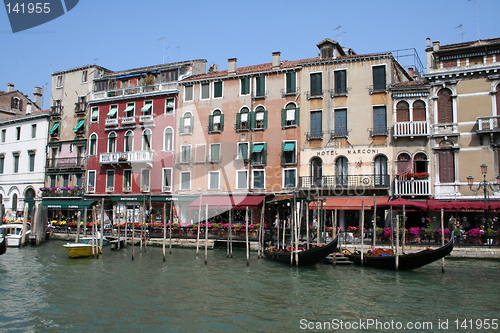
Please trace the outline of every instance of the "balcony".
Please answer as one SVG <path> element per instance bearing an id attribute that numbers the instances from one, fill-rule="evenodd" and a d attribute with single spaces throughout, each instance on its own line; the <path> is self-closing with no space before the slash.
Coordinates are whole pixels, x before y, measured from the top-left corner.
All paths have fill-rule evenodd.
<path id="1" fill-rule="evenodd" d="M 492 116 L 490 117 L 478 117 L 477 122 L 477 133 L 483 133 L 500 132 L 500 116 Z"/>
<path id="2" fill-rule="evenodd" d="M 429 136 L 429 123 L 426 121 L 411 121 L 409 122 L 396 122 L 394 125 L 394 130 L 393 135 L 395 138 L 402 137 L 407 137 L 412 138 L 418 136 Z"/>
<path id="3" fill-rule="evenodd" d="M 330 132 L 330 139 L 343 138 L 347 138 L 349 133 L 350 129 L 342 128 L 338 128 Z"/>
<path id="4" fill-rule="evenodd" d="M 375 127 L 369 129 L 370 135 L 371 137 L 378 136 L 388 136 L 389 132 L 389 128 L 383 127 Z"/>
<path id="5" fill-rule="evenodd" d="M 121 119 L 121 121 L 122 125 L 126 125 L 130 126 L 131 125 L 135 125 L 136 123 L 136 117 L 132 116 L 133 117 L 125 117 Z"/>
<path id="6" fill-rule="evenodd" d="M 42 193 L 42 197 L 46 198 L 51 197 L 82 197 L 84 194 L 84 190 L 80 187 L 76 186 L 75 187 L 71 187 L 49 188 L 41 188 Z"/>
<path id="7" fill-rule="evenodd" d="M 154 118 L 153 115 L 143 115 L 139 117 L 139 122 L 142 123 L 152 123 L 154 122 Z"/>
<path id="8" fill-rule="evenodd" d="M 394 184 L 394 196 L 431 196 L 431 184 L 429 179 L 409 179 L 403 180 L 399 179 L 395 179 Z"/>
<path id="9" fill-rule="evenodd" d="M 113 89 L 101 91 L 97 91 L 92 94 L 92 100 L 98 100 L 111 98 L 112 99 L 117 99 L 123 97 L 131 97 L 141 95 L 148 95 L 155 94 L 159 92 L 170 92 L 174 93 L 178 91 L 178 82 L 170 82 L 168 83 L 163 83 L 151 85 L 144 86 L 130 87 L 118 89 Z"/>
<path id="10" fill-rule="evenodd" d="M 118 126 L 119 122 L 118 124 L 118 119 L 114 118 L 115 119 L 106 119 L 105 122 L 105 126 L 108 127 Z"/>
<path id="11" fill-rule="evenodd" d="M 343 188 L 357 188 L 388 189 L 390 185 L 390 179 L 389 175 L 373 175 L 352 175 L 340 176 L 332 175 L 319 177 L 305 176 L 300 177 L 299 182 L 299 188 L 307 189 L 308 188 L 334 189 Z"/>
<path id="12" fill-rule="evenodd" d="M 141 163 L 152 163 L 154 154 L 153 151 L 132 151 L 128 152 L 116 152 L 100 153 L 100 164 L 104 165 L 105 164 L 118 164 Z"/>
<path id="13" fill-rule="evenodd" d="M 84 167 L 86 163 L 85 162 L 85 158 L 83 157 L 68 157 L 64 158 L 51 158 L 46 160 L 46 168 L 54 170 L 59 169 L 71 169 L 75 168 L 80 169 Z"/>
<path id="14" fill-rule="evenodd" d="M 50 116 L 57 117 L 57 116 L 61 116 L 63 112 L 63 106 L 61 105 L 60 105 L 51 106 L 51 107 L 49 112 Z"/>
<path id="15" fill-rule="evenodd" d="M 310 132 L 306 132 L 305 134 L 308 141 L 315 140 L 322 140 L 325 132 L 321 131 L 314 131 Z"/>

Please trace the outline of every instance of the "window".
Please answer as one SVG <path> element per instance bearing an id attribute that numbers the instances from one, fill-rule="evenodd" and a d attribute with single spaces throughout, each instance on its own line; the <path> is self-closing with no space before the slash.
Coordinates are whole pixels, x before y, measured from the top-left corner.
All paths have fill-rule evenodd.
<path id="1" fill-rule="evenodd" d="M 123 192 L 131 192 L 132 190 L 132 170 L 128 169 L 125 169 L 123 172 Z"/>
<path id="2" fill-rule="evenodd" d="M 282 143 L 282 164 L 293 164 L 297 163 L 296 152 L 296 142 L 294 141 L 286 141 Z"/>
<path id="3" fill-rule="evenodd" d="M 162 179 L 162 191 L 165 192 L 170 192 L 173 190 L 171 189 L 172 183 L 172 169 L 167 168 L 163 168 Z"/>
<path id="4" fill-rule="evenodd" d="M 405 153 L 402 153 L 398 155 L 397 160 L 397 174 L 399 175 L 403 175 L 406 173 L 411 172 L 411 159 L 409 154 Z"/>
<path id="5" fill-rule="evenodd" d="M 85 121 L 86 120 L 83 119 L 79 120 L 77 124 L 73 129 L 73 131 L 82 133 L 84 131 L 85 125 Z"/>
<path id="6" fill-rule="evenodd" d="M 92 107 L 91 114 L 91 122 L 98 122 L 99 118 L 99 108 L 97 107 Z"/>
<path id="7" fill-rule="evenodd" d="M 14 173 L 18 173 L 19 171 L 19 161 L 20 153 L 18 152 L 13 152 L 13 171 Z"/>
<path id="8" fill-rule="evenodd" d="M 296 103 L 288 103 L 285 109 L 282 109 L 281 122 L 282 127 L 285 127 L 296 126 L 299 124 L 300 114 L 300 109 L 296 107 Z"/>
<path id="9" fill-rule="evenodd" d="M 321 96 L 323 95 L 322 86 L 322 74 L 321 72 L 319 73 L 311 73 L 310 76 L 310 96 L 312 97 L 317 96 Z"/>
<path id="10" fill-rule="evenodd" d="M 12 211 L 15 212 L 16 212 L 16 216 L 17 216 L 18 200 L 18 196 L 15 192 L 12 197 Z"/>
<path id="11" fill-rule="evenodd" d="M 426 121 L 426 106 L 424 101 L 420 100 L 416 100 L 413 104 L 413 114 L 412 112 L 413 117 L 413 121 Z"/>
<path id="12" fill-rule="evenodd" d="M 314 139 L 321 138 L 323 137 L 322 124 L 322 113 L 321 109 L 316 111 L 311 111 L 310 114 L 310 138 Z"/>
<path id="13" fill-rule="evenodd" d="M 172 151 L 173 149 L 173 129 L 171 128 L 166 128 L 164 132 L 164 151 Z"/>
<path id="14" fill-rule="evenodd" d="M 343 157 L 338 157 L 335 163 L 336 169 L 335 168 L 336 176 L 336 182 L 337 186 L 348 186 L 348 162 L 347 158 Z"/>
<path id="15" fill-rule="evenodd" d="M 143 131 L 142 138 L 142 150 L 151 150 L 152 148 L 152 133 L 150 129 L 146 129 Z"/>
<path id="16" fill-rule="evenodd" d="M 217 82 L 214 82 L 214 98 L 221 98 L 223 95 L 223 82 L 221 81 Z"/>
<path id="17" fill-rule="evenodd" d="M 314 157 L 311 161 L 311 179 L 312 185 L 321 187 L 322 185 L 322 159 L 318 157 Z"/>
<path id="18" fill-rule="evenodd" d="M 189 112 L 187 112 L 181 117 L 180 122 L 180 133 L 181 135 L 186 134 L 192 134 L 193 130 L 193 115 Z"/>
<path id="19" fill-rule="evenodd" d="M 3 174 L 4 172 L 5 160 L 5 156 L 6 155 L 2 154 L 0 156 L 0 174 Z"/>
<path id="20" fill-rule="evenodd" d="M 1 134 L 1 142 L 6 142 L 6 129 L 2 129 Z"/>
<path id="21" fill-rule="evenodd" d="M 116 141 L 117 135 L 115 132 L 111 132 L 108 136 L 108 143 L 107 152 L 112 153 L 112 152 L 116 152 Z"/>
<path id="22" fill-rule="evenodd" d="M 338 70 L 334 71 L 334 94 L 337 95 L 343 95 L 347 94 L 347 81 L 346 83 L 347 75 L 347 70 Z"/>
<path id="23" fill-rule="evenodd" d="M 386 72 L 385 65 L 381 65 L 383 66 L 375 66 L 372 68 L 373 74 L 373 90 L 376 91 L 386 90 Z"/>
<path id="24" fill-rule="evenodd" d="M 295 188 L 296 186 L 296 169 L 284 169 L 283 172 L 283 188 Z"/>
<path id="25" fill-rule="evenodd" d="M 37 124 L 32 124 L 31 127 L 31 138 L 36 138 L 36 136 Z"/>
<path id="26" fill-rule="evenodd" d="M 183 190 L 190 190 L 191 186 L 191 172 L 181 172 L 181 180 L 180 189 Z"/>
<path id="27" fill-rule="evenodd" d="M 210 144 L 210 162 L 219 162 L 221 159 L 220 153 L 220 149 L 221 145 L 218 143 L 214 144 Z"/>
<path id="28" fill-rule="evenodd" d="M 55 175 L 50 175 L 49 178 L 49 187 L 56 187 L 57 183 L 57 179 Z"/>
<path id="29" fill-rule="evenodd" d="M 428 172 L 428 162 L 426 154 L 422 153 L 416 153 L 413 159 L 413 170 L 415 173 L 419 173 Z"/>
<path id="30" fill-rule="evenodd" d="M 185 163 L 189 163 L 191 160 L 191 146 L 189 145 L 182 145 L 181 148 L 181 158 L 180 162 Z"/>
<path id="31" fill-rule="evenodd" d="M 253 188 L 256 189 L 265 189 L 265 171 L 263 170 L 253 170 Z"/>
<path id="32" fill-rule="evenodd" d="M 28 152 L 29 160 L 29 170 L 30 172 L 34 172 L 35 170 L 35 156 L 36 156 L 34 151 L 30 151 Z"/>
<path id="33" fill-rule="evenodd" d="M 374 163 L 374 185 L 377 186 L 389 186 L 388 165 L 388 161 L 386 156 L 380 155 L 375 158 Z"/>
<path id="34" fill-rule="evenodd" d="M 96 175 L 96 171 L 94 170 L 92 171 L 88 171 L 87 176 L 87 190 L 91 192 L 95 191 L 95 185 Z"/>
<path id="35" fill-rule="evenodd" d="M 97 156 L 97 136 L 96 134 L 92 134 L 90 137 L 89 142 L 90 140 L 89 147 L 89 155 L 95 156 L 96 154 Z"/>
<path id="36" fill-rule="evenodd" d="M 119 105 L 111 105 L 110 108 L 110 110 L 107 115 L 109 119 L 115 119 L 117 118 L 118 106 Z"/>
<path id="37" fill-rule="evenodd" d="M 246 142 L 241 142 L 237 144 L 238 148 L 237 155 L 237 159 L 240 160 L 247 160 L 248 158 L 248 143 Z"/>
<path id="38" fill-rule="evenodd" d="M 246 77 L 245 78 L 241 78 L 240 83 L 240 95 L 246 95 L 250 94 L 250 78 Z"/>
<path id="39" fill-rule="evenodd" d="M 267 128 L 268 118 L 268 113 L 263 106 L 258 106 L 255 111 L 255 124 L 254 129 L 265 129 Z"/>
<path id="40" fill-rule="evenodd" d="M 114 185 L 115 171 L 113 170 L 107 170 L 106 175 L 106 191 L 109 192 L 113 192 L 114 190 Z"/>
<path id="41" fill-rule="evenodd" d="M 21 138 L 21 127 L 19 126 L 17 127 L 16 128 L 16 139 L 18 142 Z"/>
<path id="42" fill-rule="evenodd" d="M 22 109 L 21 104 L 22 104 L 20 99 L 16 97 L 13 97 L 11 101 L 11 109 L 16 110 L 20 110 Z"/>
<path id="43" fill-rule="evenodd" d="M 242 171 L 237 171 L 237 181 L 236 188 L 239 189 L 247 189 L 248 187 L 248 171 L 246 170 L 240 170 Z"/>
<path id="44" fill-rule="evenodd" d="M 88 72 L 87 70 L 83 70 L 82 73 L 81 81 L 82 83 L 86 83 L 88 80 Z"/>
<path id="45" fill-rule="evenodd" d="M 219 133 L 217 132 L 222 132 L 224 125 L 224 116 L 220 110 L 216 110 L 210 115 L 209 116 L 209 132 L 214 132 Z"/>
<path id="46" fill-rule="evenodd" d="M 166 98 L 166 100 L 165 113 L 170 114 L 174 112 L 175 106 L 175 99 L 173 98 Z"/>
<path id="47" fill-rule="evenodd" d="M 141 172 L 141 192 L 149 192 L 150 190 L 150 169 L 142 169 Z"/>
<path id="48" fill-rule="evenodd" d="M 63 174 L 62 177 L 63 181 L 62 182 L 62 186 L 64 187 L 68 187 L 69 185 L 69 174 Z"/>
<path id="49" fill-rule="evenodd" d="M 266 86 L 265 85 L 265 76 L 258 76 L 255 78 L 256 90 L 255 97 L 265 97 Z"/>
<path id="50" fill-rule="evenodd" d="M 219 178 L 220 180 L 220 175 L 219 171 L 212 171 L 210 172 L 209 173 L 209 182 L 208 187 L 209 185 L 209 190 L 218 190 L 220 187 L 220 183 Z"/>
<path id="51" fill-rule="evenodd" d="M 58 136 L 59 134 L 59 129 L 60 123 L 58 122 L 54 122 L 52 126 L 50 130 L 49 129 L 49 134 L 51 134 L 53 136 Z"/>
<path id="52" fill-rule="evenodd" d="M 126 132 L 124 138 L 124 151 L 126 152 L 133 151 L 133 138 L 134 136 L 133 131 L 130 130 Z"/>
<path id="53" fill-rule="evenodd" d="M 387 135 L 387 123 L 386 110 L 386 106 L 377 106 L 373 107 L 373 126 L 374 126 L 373 130 L 372 135 Z"/>
<path id="54" fill-rule="evenodd" d="M 236 116 L 236 130 L 243 131 L 252 129 L 251 128 L 251 117 L 252 115 L 247 107 L 243 107 L 240 111 Z"/>
<path id="55" fill-rule="evenodd" d="M 145 101 L 144 104 L 143 108 L 141 108 L 141 110 L 142 114 L 147 116 L 148 115 L 152 115 L 152 113 L 153 101 L 149 100 L 151 101 Z"/>
<path id="56" fill-rule="evenodd" d="M 63 85 L 63 77 L 64 76 L 61 75 L 57 76 L 56 81 L 56 88 L 61 88 Z"/>
<path id="57" fill-rule="evenodd" d="M 129 102 L 131 103 L 127 103 L 126 109 L 124 111 L 124 116 L 128 118 L 130 117 L 134 117 L 135 103 L 133 102 Z"/>
<path id="58" fill-rule="evenodd" d="M 455 169 L 454 154 L 453 150 L 449 149 L 445 149 L 438 152 L 439 174 L 439 179 L 441 183 L 451 183 L 455 181 Z"/>
<path id="59" fill-rule="evenodd" d="M 347 109 L 343 108 L 344 109 L 338 109 L 334 110 L 334 120 L 335 122 L 334 127 L 334 136 L 337 137 L 347 137 L 348 135 L 347 122 Z"/>
<path id="60" fill-rule="evenodd" d="M 409 106 L 408 102 L 404 101 L 399 101 L 396 105 L 396 121 L 399 122 L 409 122 L 410 120 Z"/>
<path id="61" fill-rule="evenodd" d="M 184 87 L 184 100 L 187 101 L 192 101 L 193 99 L 193 86 L 191 85 L 189 85 Z"/>
<path id="62" fill-rule="evenodd" d="M 441 89 L 438 93 L 437 105 L 438 109 L 438 123 L 444 124 L 449 123 L 453 123 L 453 108 L 452 93 L 450 89 L 446 88 L 445 89 Z"/>
<path id="63" fill-rule="evenodd" d="M 210 97 L 210 87 L 209 83 L 202 83 L 201 86 L 201 99 L 209 99 Z"/>
<path id="64" fill-rule="evenodd" d="M 267 144 L 265 143 L 255 143 L 257 144 L 253 144 L 251 155 L 251 161 L 252 165 L 262 165 L 266 164 L 267 150 L 266 148 Z"/>
<path id="65" fill-rule="evenodd" d="M 285 78 L 286 82 L 284 83 L 286 84 L 285 91 L 286 94 L 294 94 L 297 92 L 296 85 L 296 72 L 287 72 Z"/>

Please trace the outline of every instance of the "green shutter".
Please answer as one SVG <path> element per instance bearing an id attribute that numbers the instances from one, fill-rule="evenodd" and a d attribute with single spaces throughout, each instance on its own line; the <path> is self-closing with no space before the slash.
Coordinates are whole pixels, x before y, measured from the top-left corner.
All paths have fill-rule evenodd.
<path id="1" fill-rule="evenodd" d="M 295 108 L 295 124 L 298 125 L 300 124 L 300 108 Z"/>
<path id="2" fill-rule="evenodd" d="M 209 115 L 209 119 L 208 130 L 209 132 L 213 131 L 213 115 Z"/>
<path id="3" fill-rule="evenodd" d="M 264 147 L 262 153 L 262 163 L 265 164 L 267 163 L 267 143 L 263 143 Z"/>
<path id="4" fill-rule="evenodd" d="M 222 82 L 215 82 L 214 85 L 214 98 L 217 98 L 222 97 L 222 89 L 223 85 Z"/>
<path id="5" fill-rule="evenodd" d="M 268 111 L 266 110 L 265 109 L 264 113 L 263 128 L 266 129 L 268 125 Z"/>
<path id="6" fill-rule="evenodd" d="M 248 113 L 248 124 L 250 125 L 249 128 L 254 129 L 255 127 L 256 120 L 255 111 L 252 111 Z"/>
<path id="7" fill-rule="evenodd" d="M 239 111 L 236 115 L 236 128 L 237 130 L 241 129 L 241 114 Z"/>
<path id="8" fill-rule="evenodd" d="M 286 74 L 286 92 L 289 93 L 295 93 L 296 91 L 296 73 L 294 72 L 290 72 Z"/>
<path id="9" fill-rule="evenodd" d="M 281 125 L 282 127 L 286 126 L 286 117 L 287 111 L 286 109 L 282 109 L 281 112 Z"/>
<path id="10" fill-rule="evenodd" d="M 240 145 L 241 155 L 243 158 L 244 159 L 248 159 L 248 143 L 243 143 L 241 144 Z"/>
<path id="11" fill-rule="evenodd" d="M 224 114 L 220 114 L 220 131 L 223 131 L 224 127 Z"/>

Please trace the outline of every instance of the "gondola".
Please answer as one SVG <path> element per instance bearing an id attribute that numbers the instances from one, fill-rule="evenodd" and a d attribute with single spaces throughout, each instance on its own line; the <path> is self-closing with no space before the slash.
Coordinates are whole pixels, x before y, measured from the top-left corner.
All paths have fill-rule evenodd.
<path id="1" fill-rule="evenodd" d="M 0 230 L 0 255 L 6 253 L 7 247 L 7 239 L 6 241 L 7 230 L 2 228 Z"/>
<path id="2" fill-rule="evenodd" d="M 338 244 L 338 234 L 337 237 L 329 243 L 323 246 L 315 246 L 308 250 L 300 250 L 297 252 L 298 256 L 298 266 L 311 266 L 321 261 L 331 253 L 334 251 Z M 264 255 L 269 259 L 278 262 L 284 263 L 290 265 L 296 265 L 294 252 L 283 250 L 273 250 L 273 248 L 269 248 L 264 250 Z"/>
<path id="3" fill-rule="evenodd" d="M 435 249 L 426 249 L 418 252 L 399 255 L 398 270 L 412 270 L 423 266 L 438 260 L 444 257 L 452 252 L 454 245 L 454 238 L 452 234 L 449 242 L 442 247 Z M 365 266 L 390 270 L 396 270 L 396 255 L 385 255 L 379 256 L 367 255 L 363 256 L 363 263 L 361 261 L 361 256 L 358 254 L 349 256 L 350 260 L 359 265 L 363 264 Z"/>

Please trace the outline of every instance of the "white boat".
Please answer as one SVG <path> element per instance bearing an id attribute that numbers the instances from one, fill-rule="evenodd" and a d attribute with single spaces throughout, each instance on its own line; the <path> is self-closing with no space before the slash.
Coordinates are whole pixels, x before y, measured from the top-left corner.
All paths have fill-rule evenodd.
<path id="1" fill-rule="evenodd" d="M 29 235 L 31 234 L 31 223 L 10 223 L 8 224 L 0 225 L 0 228 L 7 230 L 6 241 L 8 247 L 19 247 L 23 246 L 27 243 L 29 239 Z"/>
<path id="2" fill-rule="evenodd" d="M 91 244 L 81 243 L 68 243 L 63 245 L 63 246 L 66 250 L 69 256 L 70 256 L 74 258 L 79 257 L 86 257 L 99 254 L 102 254 L 102 248 L 99 246 L 95 246 Z"/>
<path id="3" fill-rule="evenodd" d="M 79 237 L 79 242 L 82 243 L 89 244 L 100 245 L 101 241 L 101 235 L 99 231 L 96 236 L 91 236 Z M 109 239 L 108 239 L 105 237 L 103 237 L 103 241 L 102 246 L 110 245 L 109 244 Z"/>

